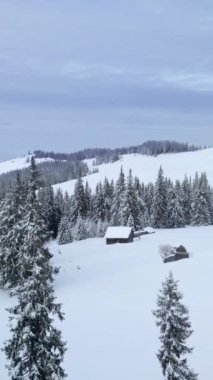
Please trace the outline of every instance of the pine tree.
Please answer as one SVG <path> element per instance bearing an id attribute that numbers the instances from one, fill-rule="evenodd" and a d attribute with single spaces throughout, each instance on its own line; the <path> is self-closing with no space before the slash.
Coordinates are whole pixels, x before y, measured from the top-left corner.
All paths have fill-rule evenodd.
<path id="1" fill-rule="evenodd" d="M 124 198 L 126 189 L 125 176 L 123 172 L 123 169 L 121 168 L 120 174 L 115 186 L 115 189 L 112 203 L 111 212 L 111 219 L 110 224 L 114 226 L 118 226 L 122 224 L 122 213 Z"/>
<path id="2" fill-rule="evenodd" d="M 55 316 L 62 321 L 64 317 L 61 311 L 61 305 L 55 302 L 54 292 L 52 284 L 53 280 L 53 274 L 56 273 L 56 269 L 52 268 L 49 262 L 51 256 L 48 250 L 38 246 L 38 242 L 39 236 L 34 235 L 34 239 L 30 246 L 31 257 L 25 258 L 25 263 L 28 275 L 27 280 L 23 281 L 21 285 L 15 293 L 18 299 L 18 304 L 9 310 L 10 316 L 10 328 L 12 337 L 5 344 L 4 349 L 7 359 L 9 362 L 8 369 L 11 380 L 34 380 L 49 379 L 60 380 L 66 377 L 65 371 L 61 366 L 66 349 L 61 337 L 61 332 L 54 327 Z M 34 245 L 34 249 L 32 251 L 32 245 Z"/>
<path id="3" fill-rule="evenodd" d="M 164 175 L 162 167 L 160 167 L 157 180 L 155 184 L 154 192 L 153 207 L 153 211 L 152 218 L 154 226 L 154 227 L 158 228 L 162 228 L 166 227 L 166 221 L 167 201 L 167 183 L 164 177 Z"/>
<path id="4" fill-rule="evenodd" d="M 22 220 L 25 210 L 25 198 L 26 196 L 24 187 L 20 180 L 19 174 L 17 172 L 17 178 L 16 182 L 10 191 L 6 195 L 2 201 L 0 207 L 0 283 L 2 287 L 14 287 L 18 284 L 19 278 L 19 272 L 17 267 L 17 263 L 19 259 L 19 251 L 22 243 L 23 237 L 22 224 Z"/>
<path id="5" fill-rule="evenodd" d="M 58 230 L 57 240 L 58 240 L 59 245 L 67 244 L 73 242 L 72 229 L 71 223 L 68 216 L 66 215 L 64 215 L 61 219 Z"/>
<path id="6" fill-rule="evenodd" d="M 88 206 L 88 200 L 85 194 L 85 191 L 83 181 L 81 177 L 79 177 L 76 182 L 74 191 L 74 195 L 72 196 L 71 203 L 71 218 L 72 226 L 74 226 L 77 221 L 78 215 L 80 215 L 84 220 L 88 215 L 88 211 L 89 213 Z"/>
<path id="7" fill-rule="evenodd" d="M 127 180 L 127 184 L 126 189 L 123 200 L 121 215 L 122 215 L 121 222 L 122 220 L 122 225 L 127 226 L 130 216 L 132 217 L 133 221 L 133 225 L 135 230 L 139 230 L 141 228 L 142 214 L 141 210 L 142 208 L 141 201 L 136 190 L 134 185 L 133 178 L 131 170 L 130 171 Z"/>
<path id="8" fill-rule="evenodd" d="M 144 201 L 146 208 L 146 225 L 153 225 L 153 208 L 154 190 L 154 185 L 151 183 L 150 183 L 146 186 L 143 185 L 144 189 L 143 194 L 144 192 Z"/>
<path id="9" fill-rule="evenodd" d="M 105 218 L 107 221 L 109 223 L 111 219 L 111 211 L 112 203 L 114 192 L 114 186 L 112 181 L 111 184 L 110 184 L 107 178 L 105 178 L 103 188 L 104 204 L 105 214 Z"/>
<path id="10" fill-rule="evenodd" d="M 105 199 L 104 196 L 103 188 L 101 183 L 98 183 L 96 187 L 96 192 L 93 198 L 92 203 L 92 209 L 93 219 L 95 223 L 98 223 L 99 219 L 101 222 L 105 221 L 106 217 Z"/>
<path id="11" fill-rule="evenodd" d="M 78 241 L 86 239 L 90 236 L 89 235 L 87 228 L 87 224 L 86 220 L 82 218 L 80 214 L 79 213 L 76 224 L 75 225 L 72 229 L 72 233 L 73 239 Z"/>
<path id="12" fill-rule="evenodd" d="M 189 369 L 187 362 L 187 354 L 191 353 L 193 349 L 188 347 L 186 343 L 187 339 L 192 335 L 191 324 L 188 315 L 188 310 L 181 302 L 183 297 L 178 288 L 178 282 L 174 280 L 171 271 L 169 275 L 163 283 L 157 299 L 157 308 L 154 312 L 156 319 L 156 323 L 160 330 L 160 337 L 161 347 L 157 355 L 157 357 L 160 362 L 165 380 L 196 380 L 198 376 L 193 370 Z"/>
<path id="13" fill-rule="evenodd" d="M 99 220 L 97 224 L 97 234 L 96 232 L 97 237 L 104 237 L 108 226 L 108 222 L 107 221 L 103 221 Z"/>
<path id="14" fill-rule="evenodd" d="M 49 187 L 44 187 L 38 190 L 38 200 L 40 204 L 41 209 L 41 213 L 48 231 L 53 238 L 56 238 L 58 229 L 58 224 L 57 219 L 56 210 L 54 202 L 54 194 L 52 186 L 47 186 Z"/>
<path id="15" fill-rule="evenodd" d="M 205 175 L 202 175 L 200 179 L 196 176 L 194 183 L 192 199 L 191 212 L 191 224 L 195 226 L 202 226 L 209 225 L 211 221 L 211 209 L 209 191 L 208 186 L 207 179 Z"/>
<path id="16" fill-rule="evenodd" d="M 191 183 L 191 179 L 190 182 L 186 175 L 182 184 L 182 193 L 183 195 L 182 202 L 184 214 L 185 223 L 188 225 L 190 224 L 191 220 L 191 200 L 192 192 Z"/>
<path id="17" fill-rule="evenodd" d="M 177 228 L 184 227 L 185 225 L 184 215 L 180 199 L 178 193 L 173 187 L 171 184 L 168 189 L 167 208 L 167 217 L 166 226 L 169 228 Z"/>
<path id="18" fill-rule="evenodd" d="M 23 241 L 19 251 L 19 259 L 18 263 L 19 277 L 19 285 L 14 293 L 17 297 L 18 301 L 17 305 L 9 310 L 10 316 L 10 327 L 12 338 L 5 343 L 4 351 L 9 362 L 8 368 L 9 374 L 12 380 L 37 380 L 50 379 L 59 380 L 64 379 L 66 375 L 61 365 L 62 364 L 65 351 L 65 345 L 62 340 L 60 331 L 55 328 L 53 324 L 56 316 L 63 321 L 63 315 L 61 311 L 61 305 L 56 303 L 52 284 L 54 276 L 59 270 L 52 267 L 50 263 L 51 255 L 49 251 L 44 245 L 47 241 L 49 236 L 42 217 L 39 203 L 37 199 L 36 191 L 37 187 L 34 163 L 31 168 L 26 205 L 26 211 L 23 221 Z"/>
<path id="19" fill-rule="evenodd" d="M 60 189 L 61 188 L 59 188 L 56 193 L 54 197 L 54 203 L 55 213 L 55 217 L 57 228 L 57 235 L 58 233 L 59 227 L 62 216 L 62 215 L 64 212 L 64 200 L 63 195 Z"/>

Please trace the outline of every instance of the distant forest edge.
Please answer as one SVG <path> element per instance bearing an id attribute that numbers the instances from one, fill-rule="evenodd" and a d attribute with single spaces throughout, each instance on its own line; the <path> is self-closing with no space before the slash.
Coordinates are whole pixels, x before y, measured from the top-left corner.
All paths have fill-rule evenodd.
<path id="1" fill-rule="evenodd" d="M 125 147 L 112 149 L 102 148 L 91 148 L 72 153 L 64 153 L 46 152 L 38 150 L 34 152 L 36 158 L 51 158 L 56 160 L 75 161 L 81 161 L 87 159 L 94 159 L 97 166 L 103 163 L 115 162 L 119 159 L 121 155 L 132 154 L 132 153 L 152 156 L 156 156 L 160 154 L 173 153 L 177 153 L 193 151 L 204 149 L 207 147 L 197 146 L 179 142 L 166 140 L 164 141 L 159 141 L 151 140 L 136 146 Z"/>
<path id="2" fill-rule="evenodd" d="M 106 163 L 111 163 L 119 160 L 121 155 L 132 154 L 132 153 L 151 156 L 156 156 L 160 154 L 185 152 L 201 150 L 207 147 L 199 147 L 186 143 L 182 143 L 174 141 L 148 141 L 140 145 L 114 149 L 92 148 L 72 153 L 64 153 L 46 152 L 39 150 L 36 151 L 32 154 L 37 158 L 50 158 L 54 160 L 38 164 L 41 177 L 41 182 L 42 186 L 48 186 L 76 179 L 80 176 L 83 177 L 98 171 L 97 166 Z M 0 199 L 9 190 L 12 184 L 16 181 L 17 172 L 16 170 L 0 175 Z M 29 168 L 19 170 L 21 180 L 25 181 L 29 175 Z M 85 161 L 87 159 L 94 159 L 94 169 L 91 171 Z"/>

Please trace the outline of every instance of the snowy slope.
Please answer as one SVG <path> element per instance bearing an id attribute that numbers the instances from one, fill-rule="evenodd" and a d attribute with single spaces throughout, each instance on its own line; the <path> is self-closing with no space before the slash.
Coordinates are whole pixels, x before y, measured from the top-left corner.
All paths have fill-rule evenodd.
<path id="1" fill-rule="evenodd" d="M 58 325 L 62 330 L 64 339 L 68 341 L 68 350 L 65 361 L 65 366 L 68 372 L 68 380 L 138 380 L 142 379 L 151 380 L 162 380 L 161 370 L 155 355 L 159 346 L 158 335 L 158 330 L 155 326 L 155 321 L 151 311 L 155 308 L 156 295 L 166 275 L 172 270 L 176 279 L 180 280 L 180 289 L 184 294 L 184 302 L 189 307 L 190 317 L 194 331 L 191 342 L 196 349 L 190 358 L 190 363 L 200 375 L 198 380 L 209 380 L 213 371 L 212 350 L 213 325 L 212 321 L 213 303 L 212 291 L 213 285 L 213 278 L 212 274 L 213 262 L 212 244 L 213 226 L 208 227 L 190 228 L 175 230 L 161 230 L 152 235 L 145 236 L 131 244 L 106 246 L 104 239 L 91 239 L 59 247 L 54 241 L 51 245 L 51 250 L 54 254 L 54 264 L 61 266 L 61 271 L 55 283 L 58 300 L 63 303 L 63 309 L 66 315 L 66 320 Z M 191 253 L 191 258 L 174 263 L 163 264 L 158 252 L 159 244 L 185 245 Z M 3 310 L 13 302 L 5 292 L 0 291 L 0 302 L 2 307 L 1 322 L 0 347 L 8 335 L 8 331 L 6 327 L 8 314 Z M 0 351 L 0 371 L 2 380 L 8 380 L 7 372 L 4 368 L 5 361 L 3 353 Z M 60 248 L 61 255 L 57 254 Z"/>
<path id="2" fill-rule="evenodd" d="M 155 157 L 136 154 L 131 154 L 122 156 L 121 160 L 113 163 L 105 164 L 98 166 L 99 172 L 85 177 L 92 189 L 94 190 L 98 182 L 103 181 L 106 176 L 110 180 L 112 179 L 117 180 L 122 165 L 125 174 L 128 174 L 130 168 L 132 170 L 134 175 L 138 176 L 140 180 L 146 183 L 155 181 L 160 166 L 164 168 L 165 175 L 174 180 L 178 179 L 182 180 L 185 174 L 194 177 L 196 170 L 199 173 L 206 171 L 210 183 L 213 187 L 213 148 L 209 148 L 209 149 L 192 152 L 173 154 L 165 154 Z M 75 180 L 59 184 L 54 186 L 55 189 L 61 188 L 64 192 L 66 191 L 71 194 L 74 188 Z"/>
<path id="3" fill-rule="evenodd" d="M 6 173 L 11 172 L 9 171 L 20 170 L 26 168 L 30 166 L 30 160 L 32 156 L 33 155 L 25 155 L 27 156 L 20 157 L 9 161 L 1 162 L 0 163 L 0 175 Z M 50 158 L 37 158 L 36 161 L 36 163 L 40 163 L 48 161 L 52 161 L 52 159 Z"/>

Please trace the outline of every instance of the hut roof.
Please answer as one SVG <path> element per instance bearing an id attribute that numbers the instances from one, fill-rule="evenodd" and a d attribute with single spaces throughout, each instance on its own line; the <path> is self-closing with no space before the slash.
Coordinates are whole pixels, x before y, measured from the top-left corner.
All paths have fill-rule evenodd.
<path id="1" fill-rule="evenodd" d="M 107 232 L 106 230 L 105 238 L 110 239 L 128 239 L 132 231 L 132 228 L 130 227 L 116 226 L 118 227 L 108 227 Z"/>
<path id="2" fill-rule="evenodd" d="M 187 252 L 186 248 L 182 245 L 178 246 L 180 247 L 176 247 L 176 249 L 175 249 L 177 253 L 187 253 Z"/>

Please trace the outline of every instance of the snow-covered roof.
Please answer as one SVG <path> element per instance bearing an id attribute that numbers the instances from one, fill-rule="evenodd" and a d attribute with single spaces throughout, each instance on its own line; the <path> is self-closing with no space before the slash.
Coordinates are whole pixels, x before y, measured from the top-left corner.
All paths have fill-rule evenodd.
<path id="1" fill-rule="evenodd" d="M 152 227 L 146 227 L 142 230 L 144 231 L 151 234 L 152 233 L 156 232 L 155 231 Z"/>
<path id="2" fill-rule="evenodd" d="M 116 226 L 118 227 L 108 227 L 107 232 L 106 230 L 105 238 L 110 239 L 108 238 L 117 239 L 122 239 L 129 238 L 130 234 L 131 234 L 132 228 L 130 227 Z"/>

